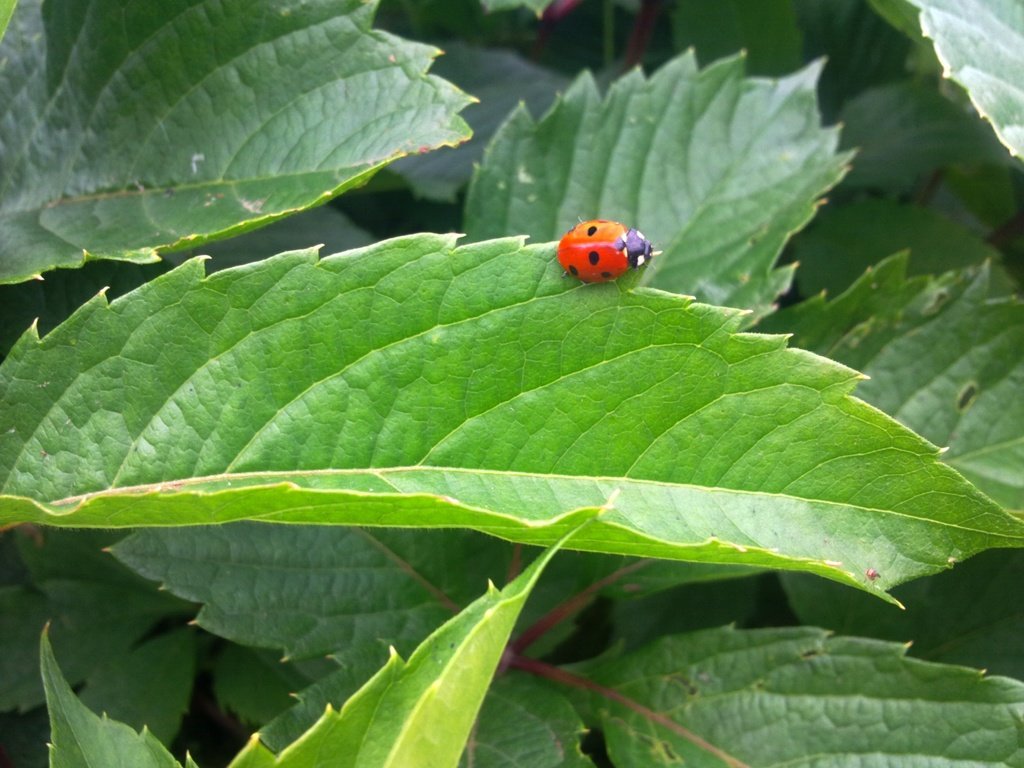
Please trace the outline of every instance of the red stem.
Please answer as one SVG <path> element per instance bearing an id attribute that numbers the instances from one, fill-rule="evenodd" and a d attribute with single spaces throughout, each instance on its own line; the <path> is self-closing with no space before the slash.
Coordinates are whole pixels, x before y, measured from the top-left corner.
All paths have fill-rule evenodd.
<path id="1" fill-rule="evenodd" d="M 654 561 L 650 559 L 641 559 L 621 568 L 596 582 L 554 608 L 521 633 L 510 645 L 511 652 L 517 655 L 521 654 L 538 639 L 555 626 L 581 610 L 593 597 L 597 592 L 627 575 L 643 568 Z"/>
<path id="2" fill-rule="evenodd" d="M 1020 210 L 1012 217 L 990 233 L 986 239 L 987 242 L 994 247 L 999 248 L 1005 247 L 1021 236 L 1024 236 L 1024 210 Z"/>
<path id="3" fill-rule="evenodd" d="M 661 0 L 642 0 L 641 8 L 633 27 L 625 55 L 624 66 L 627 70 L 641 63 L 650 41 L 654 27 L 654 23 L 661 6 Z"/>
<path id="4" fill-rule="evenodd" d="M 519 656 L 513 656 L 507 660 L 505 666 L 522 670 L 528 673 L 572 687 L 585 689 L 594 692 L 631 710 L 652 722 L 665 728 L 719 759 L 732 768 L 750 768 L 747 764 L 734 757 L 663 714 L 655 711 L 613 689 L 549 664 L 537 660 Z"/>

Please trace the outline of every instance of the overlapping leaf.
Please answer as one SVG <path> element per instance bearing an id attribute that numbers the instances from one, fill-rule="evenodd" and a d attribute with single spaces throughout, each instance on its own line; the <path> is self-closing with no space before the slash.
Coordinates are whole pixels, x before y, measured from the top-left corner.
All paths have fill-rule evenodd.
<path id="1" fill-rule="evenodd" d="M 178 250 L 264 224 L 288 213 L 318 204 L 366 179 L 397 157 L 466 139 L 469 130 L 456 114 L 470 99 L 444 81 L 424 74 L 436 50 L 370 29 L 376 2 L 316 0 L 284 10 L 275 2 L 242 0 L 137 4 L 121 0 L 52 0 L 44 8 L 40 0 L 27 0 L 20 5 L 0 51 L 0 115 L 0 282 L 20 281 L 57 266 L 74 266 L 94 257 L 153 262 L 162 251 Z"/>
<path id="2" fill-rule="evenodd" d="M 460 763 L 461 767 L 491 766 L 505 768 L 593 768 L 593 763 L 581 755 L 579 743 L 584 727 L 581 718 L 568 701 L 550 685 L 524 675 L 503 677 L 493 683 L 481 709 L 473 734 Z"/>
<path id="3" fill-rule="evenodd" d="M 17 0 L 0 0 L 0 39 L 1 41 L 5 33 L 11 17 L 17 4 Z"/>
<path id="4" fill-rule="evenodd" d="M 473 131 L 472 139 L 458 147 L 446 148 L 423 155 L 413 155 L 399 160 L 389 169 L 409 181 L 416 194 L 433 199 L 454 201 L 457 193 L 470 181 L 474 166 L 483 155 L 484 147 L 507 116 L 521 102 L 535 113 L 546 111 L 557 93 L 568 84 L 569 78 L 556 71 L 538 65 L 510 50 L 474 47 L 457 43 L 445 44 L 445 55 L 439 59 L 432 71 L 479 99 L 479 103 L 468 106 L 461 114 Z"/>
<path id="5" fill-rule="evenodd" d="M 393 650 L 386 665 L 349 699 L 338 712 L 331 708 L 303 736 L 275 755 L 255 737 L 231 764 L 237 768 L 259 766 L 301 767 L 323 765 L 322 758 L 330 754 L 332 766 L 443 768 L 456 766 L 519 613 L 557 546 L 543 553 L 518 577 L 499 592 L 492 584 L 487 593 L 432 633 L 405 663 Z M 53 748 L 51 765 L 75 768 L 86 765 L 178 766 L 171 756 L 147 730 L 137 733 L 124 724 L 96 716 L 77 699 L 62 676 L 45 635 L 41 645 L 44 682 L 51 715 Z M 547 714 L 556 713 L 564 722 L 573 720 L 567 704 L 551 707 L 557 700 L 549 697 Z M 572 515 L 570 534 L 593 518 L 594 512 L 585 510 Z M 553 732 L 570 738 L 576 735 L 561 722 Z M 540 750 L 551 765 L 549 750 Z M 502 728 L 492 728 L 499 739 Z"/>
<path id="6" fill-rule="evenodd" d="M 655 291 L 629 290 L 626 283 L 586 286 L 561 278 L 549 245 L 525 248 L 513 238 L 454 248 L 454 236 L 417 235 L 318 261 L 314 253 L 295 253 L 203 278 L 201 262 L 191 262 L 109 305 L 99 297 L 42 340 L 26 334 L 0 369 L 1 519 L 81 526 L 181 525 L 247 519 L 317 523 L 472 528 L 517 541 L 550 544 L 566 531 L 566 514 L 579 507 L 615 507 L 571 543 L 575 549 L 808 570 L 878 591 L 988 547 L 1020 545 L 1024 528 L 937 460 L 935 448 L 850 395 L 858 373 L 786 346 L 782 337 L 738 333 L 743 314 Z"/>
<path id="7" fill-rule="evenodd" d="M 600 719 L 611 759 L 618 768 L 636 768 L 677 764 L 751 766 L 894 764 L 1005 766 L 1024 764 L 1021 721 L 1024 714 L 1024 685 L 1008 678 L 988 677 L 972 669 L 939 665 L 906 658 L 904 645 L 843 637 L 830 638 L 824 631 L 811 628 L 747 631 L 726 628 L 665 638 L 634 654 L 591 667 L 586 673 L 600 684 L 613 687 L 621 699 L 610 700 L 597 693 L 591 701 Z"/>
<path id="8" fill-rule="evenodd" d="M 441 532 L 423 536 L 421 532 L 238 524 L 213 528 L 140 531 L 113 548 L 117 557 L 142 575 L 157 581 L 171 593 L 204 604 L 196 623 L 211 632 L 244 644 L 281 649 L 294 658 L 334 653 L 344 661 L 368 648 L 379 652 L 391 645 L 406 653 L 473 596 L 488 579 L 499 580 L 505 574 L 499 543 Z"/>
<path id="9" fill-rule="evenodd" d="M 492 584 L 486 595 L 473 602 L 429 636 L 405 663 L 393 649 L 388 663 L 337 711 L 330 707 L 315 725 L 283 751 L 273 756 L 265 746 L 254 739 L 232 764 L 234 768 L 260 765 L 296 768 L 319 765 L 323 755 L 332 755 L 331 766 L 371 768 L 456 768 L 486 692 L 523 605 L 560 542 L 539 556 L 525 571 L 499 592 Z M 593 517 L 593 511 L 584 510 L 574 514 L 569 535 Z"/>
<path id="10" fill-rule="evenodd" d="M 1021 656 L 1019 639 L 1024 633 L 1024 594 L 1007 586 L 1018 584 L 1024 579 L 1024 552 L 998 550 L 985 553 L 948 572 L 900 586 L 893 593 L 906 606 L 906 610 L 896 610 L 867 595 L 826 581 L 797 574 L 783 574 L 783 583 L 791 608 L 804 624 L 826 628 L 839 633 L 860 635 L 912 644 L 908 653 L 926 660 L 984 668 L 991 673 L 1022 679 L 1024 675 L 1024 660 Z"/>
<path id="11" fill-rule="evenodd" d="M 1017 0 L 910 0 L 920 11 L 921 31 L 934 42 L 937 54 L 949 77 L 963 85 L 979 113 L 991 122 L 1000 140 L 1016 156 L 1024 159 L 1024 92 L 1020 89 L 1024 78 L 1024 10 Z"/>
<path id="12" fill-rule="evenodd" d="M 663 252 L 645 271 L 643 280 L 658 288 L 694 294 L 704 301 L 752 308 L 763 314 L 789 282 L 792 270 L 772 268 L 785 239 L 812 217 L 815 199 L 840 179 L 847 156 L 836 153 L 837 131 L 820 127 L 814 92 L 819 66 L 778 81 L 743 78 L 743 58 L 726 59 L 698 72 L 692 53 L 673 60 L 647 80 L 637 70 L 615 82 L 603 100 L 591 76 L 582 75 L 540 123 L 518 109 L 496 135 L 470 187 L 466 208 L 466 228 L 471 237 L 480 238 L 525 233 L 538 240 L 558 238 L 580 218 L 613 218 L 641 228 Z"/>
<path id="13" fill-rule="evenodd" d="M 51 723 L 50 768 L 81 768 L 88 765 L 125 766 L 136 768 L 181 768 L 180 764 L 169 754 L 152 733 L 144 729 L 140 733 L 122 723 L 97 716 L 81 703 L 61 674 L 49 643 L 44 635 L 41 646 L 41 663 Z M 191 768 L 194 764 L 188 761 L 187 768 Z"/>
<path id="14" fill-rule="evenodd" d="M 902 193 L 908 191 L 921 175 L 956 163 L 1009 165 L 1013 162 L 985 124 L 975 114 L 921 83 L 900 82 L 867 90 L 845 104 L 842 114 L 843 145 L 858 150 L 851 172 L 845 180 L 846 185 L 876 188 Z"/>
<path id="15" fill-rule="evenodd" d="M 832 295 L 839 295 L 882 259 L 903 250 L 910 250 L 910 260 L 905 266 L 912 275 L 941 274 L 950 270 L 979 265 L 987 260 L 993 261 L 999 284 L 1009 293 L 1013 283 L 999 264 L 1000 252 L 968 228 L 930 209 L 883 199 L 868 199 L 847 205 L 823 208 L 810 227 L 799 235 L 792 244 L 792 256 L 799 264 L 796 280 L 802 294 L 809 297 L 823 289 Z M 771 317 L 766 321 L 777 329 L 782 329 Z"/>
<path id="16" fill-rule="evenodd" d="M 976 275 L 954 274 L 933 280 L 904 281 L 905 260 L 891 260 L 862 278 L 848 292 L 829 305 L 817 300 L 772 319 L 773 327 L 796 330 L 798 342 L 863 370 L 872 377 L 858 389 L 862 396 L 934 442 L 948 447 L 941 457 L 1008 508 L 1024 509 L 1024 334 L 1024 305 L 1012 298 L 989 299 L 989 269 L 985 266 Z"/>

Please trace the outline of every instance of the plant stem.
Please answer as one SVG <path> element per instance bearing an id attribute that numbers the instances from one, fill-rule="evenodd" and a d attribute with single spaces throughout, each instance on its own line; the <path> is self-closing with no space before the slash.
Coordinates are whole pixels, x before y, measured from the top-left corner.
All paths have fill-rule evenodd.
<path id="1" fill-rule="evenodd" d="M 503 666 L 519 669 L 528 673 L 572 687 L 585 689 L 596 693 L 629 709 L 656 724 L 672 732 L 719 759 L 732 768 L 750 768 L 747 764 L 734 757 L 673 720 L 666 715 L 655 711 L 613 689 L 555 666 L 531 658 L 513 655 Z"/>
<path id="2" fill-rule="evenodd" d="M 561 603 L 539 619 L 518 636 L 510 645 L 511 651 L 517 655 L 522 653 L 537 640 L 553 628 L 582 609 L 602 589 L 614 583 L 625 576 L 643 568 L 655 561 L 651 559 L 641 559 L 617 570 L 592 584 L 585 589 Z"/>

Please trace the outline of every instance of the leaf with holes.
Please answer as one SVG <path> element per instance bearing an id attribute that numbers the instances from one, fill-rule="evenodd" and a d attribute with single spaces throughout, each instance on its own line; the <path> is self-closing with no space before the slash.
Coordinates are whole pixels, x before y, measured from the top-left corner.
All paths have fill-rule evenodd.
<path id="1" fill-rule="evenodd" d="M 238 520 L 473 529 L 523 543 L 549 545 L 566 532 L 566 518 L 575 508 L 613 508 L 571 542 L 573 549 L 810 571 L 882 594 L 886 588 L 990 547 L 1024 545 L 1024 523 L 1008 515 L 938 460 L 936 448 L 850 394 L 862 376 L 829 360 L 786 347 L 783 337 L 741 333 L 744 314 L 657 291 L 630 288 L 630 281 L 588 286 L 561 278 L 551 244 L 526 247 L 516 238 L 456 247 L 454 235 L 414 235 L 319 260 L 314 252 L 296 252 L 204 277 L 202 262 L 189 262 L 108 305 L 100 296 L 43 339 L 24 335 L 0 368 L 0 521 L 88 527 L 188 525 Z"/>
<path id="2" fill-rule="evenodd" d="M 376 3 L 359 0 L 314 0 L 283 9 L 269 0 L 212 0 L 141 4 L 120 0 L 24 0 L 0 49 L 0 109 L 6 116 L 0 123 L 0 282 L 17 282 L 57 267 L 72 267 L 96 258 L 154 262 L 164 251 L 179 250 L 260 226 L 295 211 L 314 206 L 368 180 L 376 171 L 404 155 L 465 140 L 469 130 L 456 113 L 471 99 L 441 79 L 424 75 L 437 50 L 371 29 Z"/>
<path id="3" fill-rule="evenodd" d="M 772 328 L 797 330 L 797 342 L 865 371 L 871 378 L 858 389 L 862 397 L 946 449 L 941 458 L 1009 509 L 1024 510 L 1024 338 L 1024 304 L 1011 297 L 990 299 L 990 269 L 987 265 L 974 272 L 952 273 L 939 278 L 904 279 L 905 259 L 889 260 L 862 277 L 847 293 L 827 304 L 820 298 L 772 317 Z"/>
<path id="4" fill-rule="evenodd" d="M 471 184 L 466 204 L 466 229 L 473 239 L 523 233 L 540 240 L 556 239 L 581 218 L 613 218 L 642 229 L 663 253 L 644 269 L 643 281 L 661 289 L 694 294 L 705 301 L 753 308 L 758 315 L 769 311 L 776 296 L 789 285 L 793 267 L 772 268 L 785 240 L 812 217 L 816 199 L 839 180 L 849 155 L 837 154 L 838 131 L 821 127 L 814 93 L 819 67 L 815 65 L 779 81 L 743 77 L 743 58 L 726 59 L 699 71 L 691 53 L 672 60 L 647 80 L 637 70 L 616 81 L 603 100 L 591 76 L 582 75 L 544 118 L 536 123 L 523 108 L 516 111 L 496 134 Z"/>

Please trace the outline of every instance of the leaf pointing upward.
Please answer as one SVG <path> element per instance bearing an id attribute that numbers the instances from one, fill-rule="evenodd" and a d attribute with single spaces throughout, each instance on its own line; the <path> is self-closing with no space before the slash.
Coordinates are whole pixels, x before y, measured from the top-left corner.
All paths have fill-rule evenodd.
<path id="1" fill-rule="evenodd" d="M 936 459 L 936 448 L 850 395 L 860 375 L 812 354 L 786 348 L 783 337 L 738 333 L 742 313 L 620 283 L 584 287 L 561 278 L 550 245 L 525 247 L 509 238 L 454 249 L 454 236 L 416 235 L 323 259 L 302 251 L 203 277 L 201 262 L 190 262 L 108 305 L 100 296 L 42 340 L 26 333 L 0 368 L 0 521 L 36 521 L 79 526 L 176 525 L 248 518 L 300 522 L 474 528 L 514 540 L 545 544 L 563 534 L 570 510 L 615 504 L 571 544 L 581 549 L 809 570 L 877 592 L 983 549 L 1024 543 L 1024 527 Z"/>

